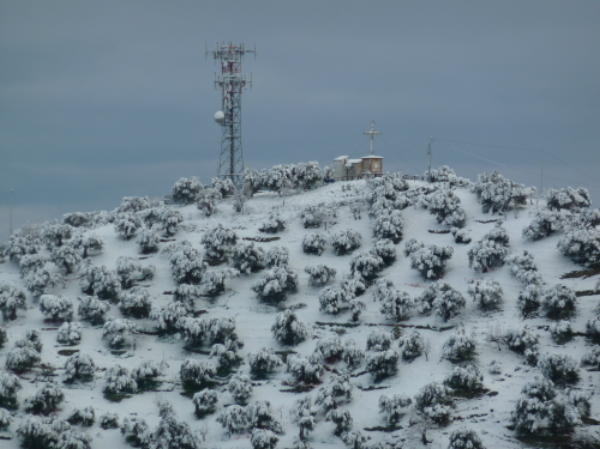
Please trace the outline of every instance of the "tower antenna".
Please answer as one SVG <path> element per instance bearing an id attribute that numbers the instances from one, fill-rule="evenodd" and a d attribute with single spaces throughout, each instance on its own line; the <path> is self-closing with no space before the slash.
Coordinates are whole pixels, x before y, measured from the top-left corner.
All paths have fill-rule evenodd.
<path id="1" fill-rule="evenodd" d="M 381 131 L 377 130 L 375 121 L 371 120 L 369 129 L 363 132 L 363 134 L 368 136 L 369 138 L 369 153 L 370 155 L 374 155 L 374 142 L 375 136 L 380 135 Z"/>
<path id="2" fill-rule="evenodd" d="M 434 139 L 433 137 L 430 137 L 428 143 L 427 150 L 428 164 L 427 175 L 430 176 L 432 160 L 432 147 Z"/>
<path id="3" fill-rule="evenodd" d="M 216 75 L 215 86 L 221 93 L 222 109 L 216 112 L 214 117 L 216 122 L 221 125 L 222 131 L 217 176 L 230 178 L 234 185 L 239 186 L 244 169 L 244 163 L 241 133 L 242 129 L 241 102 L 243 90 L 247 87 L 251 87 L 252 82 L 242 71 L 242 61 L 245 54 L 250 53 L 256 53 L 256 49 L 246 49 L 244 43 L 236 44 L 231 43 L 217 43 L 212 55 L 219 67 L 219 71 Z"/>

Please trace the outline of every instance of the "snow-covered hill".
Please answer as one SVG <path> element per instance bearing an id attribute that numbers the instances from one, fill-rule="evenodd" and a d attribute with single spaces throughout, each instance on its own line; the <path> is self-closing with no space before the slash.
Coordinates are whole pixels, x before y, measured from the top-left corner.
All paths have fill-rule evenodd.
<path id="1" fill-rule="evenodd" d="M 449 448 L 465 448 L 472 429 L 486 448 L 567 447 L 599 433 L 600 325 L 595 270 L 600 259 L 599 212 L 590 209 L 585 190 L 567 189 L 551 192 L 548 202 L 534 198 L 532 191 L 496 175 L 484 176 L 474 184 L 442 168 L 425 180 L 406 180 L 397 175 L 327 184 L 305 180 L 306 191 L 276 179 L 269 184 L 251 179 L 254 193 L 242 206 L 223 183 L 205 189 L 189 179 L 176 183 L 172 204 L 130 197 L 112 212 L 66 215 L 64 223 L 49 223 L 16 232 L 5 247 L 6 258 L 0 265 L 0 302 L 6 339 L 0 352 L 0 405 L 1 447 L 117 448 L 121 447 L 220 448 L 291 448 Z M 561 278 L 564 273 L 585 269 L 592 275 Z M 94 424 L 85 425 L 90 413 L 93 408 Z"/>

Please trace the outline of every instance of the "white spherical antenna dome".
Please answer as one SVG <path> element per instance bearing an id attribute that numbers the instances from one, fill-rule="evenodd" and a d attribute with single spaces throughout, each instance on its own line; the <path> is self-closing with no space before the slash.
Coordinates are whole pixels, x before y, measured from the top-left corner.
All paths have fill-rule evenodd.
<path id="1" fill-rule="evenodd" d="M 214 113 L 214 119 L 218 124 L 222 125 L 223 124 L 225 119 L 225 115 L 223 111 L 220 110 Z"/>

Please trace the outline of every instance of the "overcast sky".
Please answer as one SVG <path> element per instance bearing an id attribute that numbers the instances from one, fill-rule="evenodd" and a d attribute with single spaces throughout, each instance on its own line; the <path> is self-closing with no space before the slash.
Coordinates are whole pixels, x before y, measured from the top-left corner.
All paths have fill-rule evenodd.
<path id="1" fill-rule="evenodd" d="M 317 160 L 325 165 L 338 154 L 364 155 L 368 140 L 361 133 L 373 119 L 384 133 L 376 141 L 376 151 L 385 157 L 386 168 L 421 173 L 426 167 L 425 152 L 428 136 L 434 136 L 434 165 L 449 164 L 466 177 L 495 168 L 522 182 L 538 185 L 544 169 L 544 186 L 585 185 L 599 198 L 600 60 L 600 0 L 404 1 L 331 1 L 81 0 L 0 0 L 0 237 L 6 237 L 8 191 L 14 188 L 15 222 L 52 217 L 66 211 L 116 207 L 122 195 L 164 195 L 177 177 L 194 175 L 207 180 L 215 174 L 220 132 L 211 118 L 221 103 L 213 85 L 215 64 L 203 54 L 218 41 L 242 41 L 257 48 L 257 56 L 245 59 L 245 71 L 253 73 L 254 87 L 243 96 L 243 129 L 246 164 L 256 168 L 294 161 Z"/>

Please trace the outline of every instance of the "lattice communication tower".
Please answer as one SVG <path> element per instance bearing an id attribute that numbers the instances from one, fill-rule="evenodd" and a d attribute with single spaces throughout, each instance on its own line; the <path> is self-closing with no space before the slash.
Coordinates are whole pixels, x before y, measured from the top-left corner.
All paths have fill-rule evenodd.
<path id="1" fill-rule="evenodd" d="M 255 49 L 246 49 L 243 43 L 235 44 L 231 43 L 218 43 L 215 50 L 211 52 L 221 71 L 216 74 L 215 87 L 222 92 L 222 110 L 215 112 L 215 121 L 221 125 L 222 131 L 218 169 L 218 176 L 230 178 L 234 184 L 238 186 L 244 170 L 244 162 L 242 144 L 242 127 L 241 102 L 243 90 L 247 87 L 251 87 L 252 83 L 251 78 L 242 73 L 242 59 L 248 53 L 256 54 Z"/>

